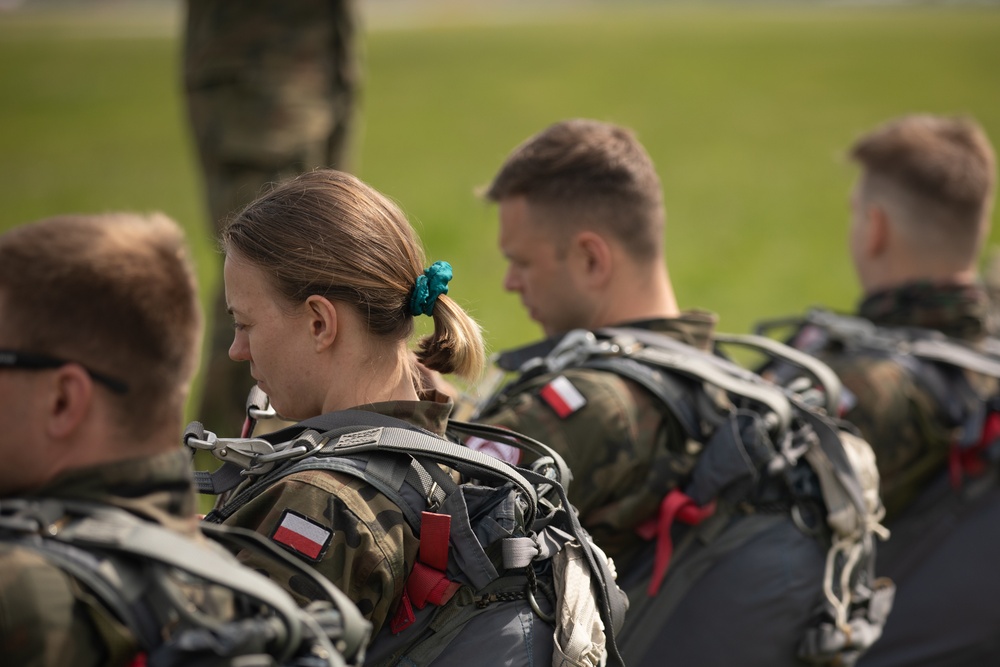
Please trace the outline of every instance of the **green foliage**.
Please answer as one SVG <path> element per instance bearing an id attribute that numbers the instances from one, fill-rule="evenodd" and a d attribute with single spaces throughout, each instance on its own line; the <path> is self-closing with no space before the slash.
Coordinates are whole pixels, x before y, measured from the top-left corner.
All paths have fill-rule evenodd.
<path id="1" fill-rule="evenodd" d="M 973 114 L 1000 142 L 999 12 L 991 9 L 880 8 L 697 9 L 650 5 L 516 15 L 501 21 L 479 21 L 471 10 L 463 19 L 387 27 L 373 16 L 364 34 L 366 77 L 355 171 L 401 203 L 424 237 L 430 261 L 446 258 L 456 269 L 451 293 L 482 321 L 494 350 L 536 337 L 537 329 L 524 315 L 516 298 L 500 291 L 504 263 L 495 248 L 495 212 L 474 196 L 511 148 L 531 134 L 564 117 L 585 115 L 634 127 L 659 167 L 668 204 L 668 262 L 682 306 L 718 310 L 723 330 L 744 331 L 754 319 L 797 311 L 820 301 L 841 309 L 852 306 L 858 291 L 846 256 L 847 195 L 854 172 L 840 156 L 853 137 L 887 118 L 912 111 Z M 126 209 L 165 211 L 190 229 L 206 293 L 218 282 L 218 261 L 212 249 L 183 103 L 177 16 L 150 15 L 125 24 L 120 16 L 72 16 L 0 14 L 0 229 L 57 212 Z"/>

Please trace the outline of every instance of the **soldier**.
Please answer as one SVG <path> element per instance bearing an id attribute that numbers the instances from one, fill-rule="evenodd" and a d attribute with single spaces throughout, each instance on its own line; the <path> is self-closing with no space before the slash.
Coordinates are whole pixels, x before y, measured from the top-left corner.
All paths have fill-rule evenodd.
<path id="1" fill-rule="evenodd" d="M 570 330 L 626 326 L 686 344 L 693 351 L 711 351 L 716 317 L 705 311 L 679 309 L 663 255 L 665 215 L 660 183 L 651 159 L 629 130 L 601 122 L 577 119 L 556 123 L 523 143 L 510 154 L 486 190 L 486 197 L 499 205 L 499 246 L 508 263 L 503 287 L 519 295 L 525 309 L 549 338 L 548 347 L 558 350 Z M 576 367 L 571 360 L 563 371 L 526 374 L 493 397 L 476 419 L 525 433 L 550 445 L 564 457 L 575 475 L 568 494 L 586 528 L 614 560 L 635 607 L 655 576 L 650 539 L 677 543 L 686 533 L 681 519 L 666 530 L 674 511 L 667 508 L 690 478 L 702 448 L 684 427 L 682 417 L 639 383 L 610 370 Z M 793 665 L 808 621 L 822 595 L 823 550 L 816 540 L 800 531 L 786 514 L 753 540 L 725 556 L 682 597 L 668 621 L 656 621 L 630 609 L 620 643 L 626 664 Z M 688 523 L 697 523 L 712 513 L 710 508 L 696 508 L 686 499 Z M 640 643 L 634 629 L 642 622 L 659 626 Z M 693 390 L 679 397 L 681 401 L 694 397 Z"/>
<path id="2" fill-rule="evenodd" d="M 192 130 L 200 158 L 211 218 L 217 233 L 229 217 L 260 194 L 264 186 L 316 167 L 345 168 L 361 76 L 356 36 L 357 22 L 354 0 L 296 0 L 290 3 L 271 0 L 188 0 L 187 4 L 184 56 L 185 91 Z M 231 364 L 226 356 L 231 334 L 224 296 L 219 289 L 212 314 L 205 384 L 198 414 L 210 424 L 237 426 L 243 422 L 244 400 L 252 382 L 244 366 Z"/>
<path id="3" fill-rule="evenodd" d="M 862 661 L 865 666 L 910 665 L 952 666 L 996 664 L 1000 659 L 996 633 L 1000 618 L 995 602 L 1000 592 L 992 570 L 1000 554 L 1000 542 L 995 527 L 1000 518 L 1000 492 L 996 484 L 995 439 L 1000 431 L 996 415 L 998 386 L 995 360 L 974 354 L 988 347 L 989 297 L 977 277 L 978 258 L 989 231 L 995 184 L 995 154 L 982 128 L 971 118 L 910 115 L 892 120 L 857 139 L 849 153 L 861 169 L 851 196 L 850 253 L 864 294 L 853 319 L 815 311 L 793 340 L 794 345 L 819 356 L 837 372 L 847 390 L 841 408 L 844 417 L 859 427 L 876 452 L 891 539 L 879 553 L 878 569 L 898 583 L 897 603 L 884 635 Z"/>
<path id="4" fill-rule="evenodd" d="M 453 402 L 445 396 L 417 391 L 421 383 L 417 360 L 426 368 L 472 379 L 481 372 L 485 357 L 479 326 L 447 294 L 452 272 L 446 261 L 423 268 L 423 249 L 405 216 L 390 200 L 352 176 L 333 170 L 315 170 L 285 182 L 247 206 L 223 229 L 225 292 L 236 330 L 230 353 L 233 360 L 249 362 L 253 377 L 280 417 L 309 424 L 341 418 L 363 430 L 395 418 L 406 423 L 399 438 L 410 441 L 444 435 Z M 415 622 L 414 611 L 430 604 L 441 607 L 474 591 L 444 578 L 455 574 L 448 553 L 461 550 L 461 532 L 422 530 L 418 537 L 409 515 L 427 520 L 439 488 L 453 486 L 452 478 L 417 484 L 420 508 L 411 512 L 411 501 L 398 494 L 403 481 L 412 479 L 411 460 L 386 455 L 346 465 L 333 451 L 323 458 L 323 443 L 340 443 L 324 426 L 315 449 L 293 452 L 295 442 L 275 443 L 276 468 L 255 471 L 206 518 L 253 529 L 306 562 L 348 594 L 376 629 L 368 662 L 378 664 L 396 635 L 406 642 L 420 633 L 400 634 Z M 511 615 L 495 633 L 489 656 L 482 656 L 481 638 L 474 632 L 441 635 L 438 650 L 446 645 L 483 664 L 519 665 L 552 660 L 552 628 L 528 605 L 521 586 L 514 597 L 483 598 L 481 608 L 506 600 Z M 414 356 L 408 344 L 420 314 L 434 318 L 434 333 L 421 339 Z M 273 570 L 271 575 L 305 603 L 313 591 Z M 478 607 L 471 598 L 459 603 L 459 616 Z M 268 565 L 246 554 L 243 562 L 267 571 Z M 442 557 L 431 567 L 430 550 Z M 435 465 L 423 475 L 441 475 Z M 436 532 L 443 540 L 430 544 Z M 440 519 L 458 525 L 458 518 Z"/>
<path id="5" fill-rule="evenodd" d="M 180 228 L 162 214 L 142 218 L 127 214 L 54 217 L 12 229 L 0 238 L 0 443 L 5 463 L 0 469 L 0 506 L 7 508 L 16 495 L 36 500 L 55 499 L 122 508 L 148 522 L 156 522 L 188 537 L 199 533 L 189 459 L 179 444 L 187 390 L 197 364 L 201 319 L 193 273 Z M 0 541 L 0 649 L 6 665 L 124 665 L 135 659 L 136 641 L 111 611 L 80 583 L 36 551 Z M 210 605 L 201 611 L 222 620 L 226 608 Z M 53 532 L 64 520 L 53 516 Z"/>

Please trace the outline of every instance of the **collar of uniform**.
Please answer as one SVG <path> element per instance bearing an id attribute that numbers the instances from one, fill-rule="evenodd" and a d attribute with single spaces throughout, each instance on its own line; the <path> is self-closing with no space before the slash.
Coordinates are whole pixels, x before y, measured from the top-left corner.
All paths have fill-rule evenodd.
<path id="1" fill-rule="evenodd" d="M 608 327 L 611 328 L 634 328 L 648 330 L 663 334 L 704 351 L 711 351 L 714 329 L 717 322 L 717 316 L 709 311 L 694 309 L 684 311 L 675 318 L 654 318 L 625 322 Z M 559 343 L 566 334 L 548 338 L 525 346 L 502 352 L 495 358 L 495 364 L 502 369 L 509 372 L 517 371 L 526 362 L 532 359 L 547 356 Z"/>
<path id="2" fill-rule="evenodd" d="M 917 327 L 937 330 L 949 336 L 967 340 L 975 340 L 983 337 L 986 333 L 989 304 L 987 293 L 981 284 L 939 284 L 923 281 L 909 284 L 875 293 L 865 298 L 859 305 L 858 314 L 880 326 L 898 326 Z"/>
<path id="3" fill-rule="evenodd" d="M 676 317 L 651 319 L 622 324 L 620 327 L 645 329 L 666 335 L 703 351 L 712 351 L 712 338 L 718 319 L 715 314 L 704 310 L 693 309 L 684 311 Z"/>
<path id="4" fill-rule="evenodd" d="M 157 455 L 119 461 L 67 471 L 42 488 L 34 492 L 32 496 L 90 501 L 119 507 L 162 524 L 173 523 L 175 528 L 187 533 L 195 514 L 196 499 L 192 481 L 191 457 L 179 447 Z"/>
<path id="5" fill-rule="evenodd" d="M 439 392 L 433 392 L 433 400 L 407 401 L 391 401 L 362 405 L 354 409 L 368 411 L 403 420 L 440 436 L 444 436 L 447 426 L 447 422 L 453 408 L 453 404 L 450 398 Z"/>

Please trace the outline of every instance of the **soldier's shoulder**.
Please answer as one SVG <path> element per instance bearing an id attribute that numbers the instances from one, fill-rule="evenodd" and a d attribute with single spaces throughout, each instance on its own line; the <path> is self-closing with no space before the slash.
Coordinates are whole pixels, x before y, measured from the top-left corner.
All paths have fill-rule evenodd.
<path id="1" fill-rule="evenodd" d="M 73 620 L 75 604 L 74 586 L 70 577 L 39 553 L 31 549 L 3 543 L 0 547 L 0 603 L 4 609 L 0 616 L 0 647 L 4 655 L 10 656 L 17 648 L 8 644 L 14 640 L 32 643 L 46 641 L 46 637 L 62 636 L 69 633 Z"/>

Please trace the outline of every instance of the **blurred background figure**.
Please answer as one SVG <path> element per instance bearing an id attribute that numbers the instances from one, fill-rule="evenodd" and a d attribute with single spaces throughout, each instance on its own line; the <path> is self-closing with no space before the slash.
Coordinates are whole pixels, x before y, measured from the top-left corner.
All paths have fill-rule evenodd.
<path id="1" fill-rule="evenodd" d="M 850 254 L 863 294 L 852 317 L 814 309 L 793 337 L 793 345 L 826 361 L 845 384 L 840 403 L 841 416 L 857 426 L 876 452 L 890 538 L 879 550 L 876 572 L 897 583 L 896 602 L 882 637 L 858 663 L 864 667 L 914 666 L 967 667 L 999 663 L 1000 647 L 996 639 L 1000 616 L 996 602 L 1000 589 L 991 571 L 1000 555 L 1000 536 L 995 529 L 1000 517 L 1000 368 L 995 331 L 991 329 L 991 288 L 996 289 L 997 267 L 993 259 L 980 276 L 980 255 L 989 235 L 996 187 L 996 153 L 982 126 L 972 117 L 909 114 L 877 126 L 853 142 L 848 154 L 860 169 L 851 198 Z"/>
<path id="2" fill-rule="evenodd" d="M 184 81 L 190 124 L 202 167 L 209 212 L 217 233 L 225 219 L 258 196 L 263 186 L 318 167 L 345 169 L 361 74 L 357 41 L 357 14 L 354 0 L 295 0 L 289 3 L 272 0 L 187 0 L 184 47 Z M 201 402 L 195 414 L 208 425 L 227 433 L 243 423 L 246 396 L 253 383 L 245 366 L 230 362 L 227 351 L 232 340 L 231 316 L 227 313 L 224 292 L 219 288 L 209 318 L 210 331 Z"/>

